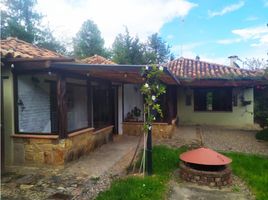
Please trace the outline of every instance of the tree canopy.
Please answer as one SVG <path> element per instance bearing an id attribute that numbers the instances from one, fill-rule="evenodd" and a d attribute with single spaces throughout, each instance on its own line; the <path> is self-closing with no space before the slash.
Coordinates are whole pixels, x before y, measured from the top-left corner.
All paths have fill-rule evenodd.
<path id="1" fill-rule="evenodd" d="M 114 42 L 112 46 L 112 58 L 114 62 L 121 64 L 157 64 L 166 62 L 174 57 L 170 52 L 170 47 L 157 33 L 150 35 L 144 43 L 140 42 L 139 38 L 130 36 L 128 29 L 126 27 L 125 33 L 121 33 L 117 35 Z"/>
<path id="2" fill-rule="evenodd" d="M 41 21 L 43 16 L 35 10 L 35 8 L 37 1 L 35 0 L 3 0 L 2 3 L 4 7 L 1 11 L 1 39 L 9 37 L 15 37 L 24 41 L 35 44 L 38 46 L 62 53 L 64 53 L 65 49 L 63 45 L 58 41 L 54 38 L 52 30 L 48 27 L 41 26 Z"/>
<path id="3" fill-rule="evenodd" d="M 97 54 L 102 56 L 107 57 L 107 52 L 104 47 L 104 40 L 101 36 L 101 33 L 96 24 L 91 20 L 86 20 L 82 25 L 79 31 L 76 35 L 77 36 L 73 39 L 74 51 L 75 56 L 79 58 L 83 58 Z"/>
<path id="4" fill-rule="evenodd" d="M 117 35 L 112 46 L 112 57 L 113 61 L 119 64 L 140 64 L 144 62 L 143 59 L 143 48 L 141 43 L 140 42 L 138 37 L 131 37 L 127 28 L 126 27 L 125 32 L 126 33 L 121 33 Z"/>
<path id="5" fill-rule="evenodd" d="M 155 33 L 148 37 L 146 45 L 145 59 L 147 64 L 156 64 L 163 63 L 168 61 L 172 55 L 170 53 L 170 46 L 157 34 L 159 33 Z"/>

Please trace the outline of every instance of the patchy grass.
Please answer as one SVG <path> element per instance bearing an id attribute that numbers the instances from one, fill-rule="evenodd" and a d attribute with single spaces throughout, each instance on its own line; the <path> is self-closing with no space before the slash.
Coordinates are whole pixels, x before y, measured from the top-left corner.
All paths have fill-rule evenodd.
<path id="1" fill-rule="evenodd" d="M 268 128 L 264 129 L 260 131 L 256 134 L 256 139 L 267 141 L 268 141 Z"/>
<path id="2" fill-rule="evenodd" d="M 259 156 L 255 155 L 251 155 L 239 153 L 225 153 L 225 154 L 233 159 L 232 166 L 233 173 L 243 179 L 248 185 L 256 196 L 256 200 L 267 200 L 268 198 L 268 157 Z"/>
<path id="3" fill-rule="evenodd" d="M 148 199 L 160 200 L 164 199 L 165 194 L 167 189 L 167 181 L 169 180 L 171 172 L 178 167 L 179 159 L 179 154 L 187 150 L 186 148 L 174 149 L 169 148 L 165 146 L 157 146 L 153 148 L 153 167 L 154 175 L 150 177 L 144 177 L 146 178 L 138 177 L 128 177 L 124 179 L 118 180 L 113 182 L 111 186 L 110 190 L 104 192 L 99 194 L 96 200 L 126 200 L 124 199 L 133 200 L 150 200 Z"/>

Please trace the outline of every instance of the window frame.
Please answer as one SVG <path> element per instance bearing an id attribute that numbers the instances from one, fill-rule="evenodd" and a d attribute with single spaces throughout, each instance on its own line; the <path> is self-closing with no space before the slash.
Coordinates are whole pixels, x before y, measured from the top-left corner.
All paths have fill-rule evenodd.
<path id="1" fill-rule="evenodd" d="M 231 87 L 223 87 L 225 88 L 219 87 L 211 87 L 207 88 L 194 88 L 193 91 L 193 108 L 194 112 L 202 112 L 217 113 L 215 112 L 224 113 L 229 113 L 233 112 L 233 88 Z M 226 94 L 227 94 L 231 95 L 226 98 L 229 98 L 229 104 L 231 105 L 226 104 L 225 107 L 226 108 L 229 106 L 229 109 L 220 110 L 222 109 L 216 109 L 214 108 L 215 104 L 213 104 L 213 99 L 214 95 L 216 95 L 220 96 L 222 94 L 218 93 L 216 93 L 220 90 L 225 90 Z M 205 107 L 207 108 L 203 110 L 197 108 L 196 97 L 197 99 L 197 93 L 204 93 L 202 94 L 206 97 L 205 98 L 206 105 L 202 106 Z M 208 107 L 207 102 L 208 104 L 207 95 L 210 93 L 212 93 L 212 97 L 211 110 L 207 109 Z"/>

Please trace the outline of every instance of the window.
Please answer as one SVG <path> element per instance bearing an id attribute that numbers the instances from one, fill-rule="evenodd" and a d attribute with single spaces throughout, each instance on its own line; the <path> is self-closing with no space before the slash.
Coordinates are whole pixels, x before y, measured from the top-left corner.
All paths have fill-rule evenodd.
<path id="1" fill-rule="evenodd" d="M 115 123 L 115 89 L 108 85 L 104 84 L 98 84 L 93 86 L 93 124 L 94 128 L 99 129 L 110 125 L 114 125 Z"/>
<path id="2" fill-rule="evenodd" d="M 68 84 L 67 82 L 67 90 L 66 97 L 67 105 L 67 109 L 68 129 L 67 127 L 68 132 L 70 132 L 84 128 L 88 127 L 88 117 L 87 96 L 87 89 L 86 85 L 82 85 L 70 83 Z"/>
<path id="3" fill-rule="evenodd" d="M 17 115 L 18 113 L 16 124 L 17 124 L 18 132 L 31 133 L 52 133 L 51 122 L 51 114 L 50 110 L 51 106 L 50 95 L 50 83 L 46 81 L 46 78 L 52 78 L 46 75 L 19 75 L 17 78 L 17 99 L 16 97 Z"/>
<path id="4" fill-rule="evenodd" d="M 194 92 L 194 110 L 197 111 L 232 111 L 232 88 L 211 88 L 209 89 L 195 89 Z"/>

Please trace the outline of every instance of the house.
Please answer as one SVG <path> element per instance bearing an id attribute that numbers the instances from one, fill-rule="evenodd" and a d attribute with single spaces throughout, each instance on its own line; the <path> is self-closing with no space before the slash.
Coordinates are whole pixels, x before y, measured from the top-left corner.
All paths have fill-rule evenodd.
<path id="1" fill-rule="evenodd" d="M 82 155 L 91 151 L 95 148 L 113 139 L 113 134 L 122 134 L 124 84 L 140 84 L 144 81 L 140 75 L 142 65 L 117 65 L 113 63 L 95 64 L 101 60 L 99 56 L 77 62 L 73 59 L 67 58 L 49 50 L 43 49 L 15 38 L 9 38 L 1 41 L 1 62 L 3 98 L 2 105 L 2 133 L 4 144 L 1 146 L 6 164 L 52 164 L 58 165 L 76 159 Z M 168 85 L 175 85 L 179 81 L 166 69 L 165 73 L 161 76 L 161 80 Z"/>
<path id="2" fill-rule="evenodd" d="M 231 57 L 230 66 L 221 65 L 202 61 L 198 58 L 196 60 L 183 58 L 172 61 L 166 65 L 170 70 L 180 81 L 181 85 L 178 89 L 178 111 L 177 111 L 180 124 L 195 124 L 220 125 L 238 128 L 243 128 L 250 129 L 254 127 L 254 87 L 260 85 L 267 85 L 267 76 L 265 79 L 263 71 L 253 71 L 239 68 L 233 59 L 235 57 Z"/>
<path id="3" fill-rule="evenodd" d="M 138 135 L 142 133 L 143 121 L 143 98 L 139 90 L 140 86 L 145 80 L 140 76 L 142 65 L 119 65 L 102 57 L 96 55 L 92 57 L 77 61 L 71 58 L 67 58 L 57 53 L 44 49 L 14 38 L 10 38 L 1 41 L 2 101 L 2 116 L 1 120 L 4 145 L 1 146 L 6 164 L 60 165 L 75 159 L 101 145 L 112 140 L 114 134 L 121 134 Z M 254 126 L 253 115 L 253 86 L 268 84 L 262 72 L 252 71 L 195 60 L 180 58 L 164 65 L 164 72 L 159 79 L 166 85 L 166 93 L 159 99 L 163 109 L 163 118 L 158 117 L 153 126 L 153 138 L 169 138 L 176 123 L 181 124 L 206 124 L 236 126 L 237 128 L 250 127 Z"/>

